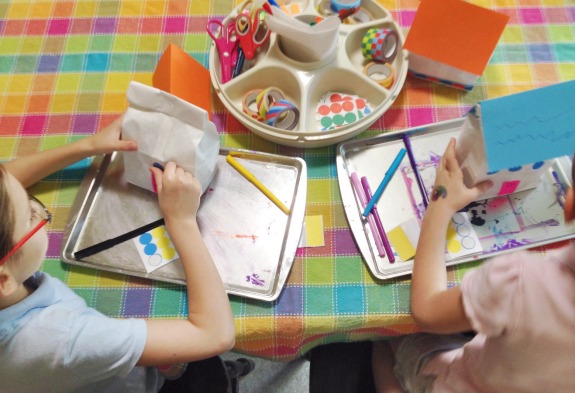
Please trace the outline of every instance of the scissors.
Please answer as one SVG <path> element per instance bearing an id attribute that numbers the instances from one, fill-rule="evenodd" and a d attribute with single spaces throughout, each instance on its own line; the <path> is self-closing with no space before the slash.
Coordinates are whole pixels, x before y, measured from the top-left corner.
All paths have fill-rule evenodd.
<path id="1" fill-rule="evenodd" d="M 225 83 L 231 79 L 232 73 L 232 69 L 237 59 L 238 54 L 237 49 L 238 41 L 236 34 L 235 23 L 232 23 L 225 25 L 217 19 L 210 19 L 207 24 L 206 29 L 211 38 L 214 40 L 218 53 L 220 62 L 221 78 L 222 83 Z"/>
<path id="2" fill-rule="evenodd" d="M 264 22 L 266 12 L 262 7 L 253 12 L 252 16 L 241 13 L 236 17 L 235 24 L 235 29 L 239 39 L 239 44 L 244 53 L 246 59 L 250 60 L 254 58 L 256 50 L 269 39 L 271 32 Z"/>

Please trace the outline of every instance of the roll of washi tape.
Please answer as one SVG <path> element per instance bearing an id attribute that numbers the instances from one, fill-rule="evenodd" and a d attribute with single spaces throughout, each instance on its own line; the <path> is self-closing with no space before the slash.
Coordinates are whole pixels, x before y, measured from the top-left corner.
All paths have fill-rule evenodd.
<path id="1" fill-rule="evenodd" d="M 257 96 L 263 89 L 254 89 L 247 92 L 244 96 L 242 100 L 242 104 L 243 112 L 254 119 L 259 120 L 259 116 L 257 111 L 256 100 Z"/>
<path id="2" fill-rule="evenodd" d="M 362 40 L 362 55 L 368 60 L 373 60 L 381 62 L 381 63 L 392 62 L 396 55 L 399 41 L 399 37 L 396 31 L 392 29 L 373 27 L 367 31 Z"/>
<path id="3" fill-rule="evenodd" d="M 385 88 L 389 88 L 393 84 L 394 76 L 394 70 L 393 66 L 389 63 L 384 63 L 370 62 L 364 67 L 363 72 L 365 74 Z"/>
<path id="4" fill-rule="evenodd" d="M 290 130 L 296 127 L 299 120 L 299 109 L 292 103 L 284 99 L 282 99 L 273 103 L 269 108 L 266 114 L 265 122 L 270 126 L 285 130 Z"/>
<path id="5" fill-rule="evenodd" d="M 361 4 L 361 0 L 331 0 L 331 7 L 333 11 L 337 12 L 348 9 L 352 8 L 356 8 L 360 6 Z"/>
<path id="6" fill-rule="evenodd" d="M 258 119 L 263 122 L 266 118 L 266 114 L 270 106 L 275 102 L 282 100 L 285 97 L 282 91 L 276 87 L 268 87 L 259 93 L 256 98 L 256 104 L 258 115 Z"/>

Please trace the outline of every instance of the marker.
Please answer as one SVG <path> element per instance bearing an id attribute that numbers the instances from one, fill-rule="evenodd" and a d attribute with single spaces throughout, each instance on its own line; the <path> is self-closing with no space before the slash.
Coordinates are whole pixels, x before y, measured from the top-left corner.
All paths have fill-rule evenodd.
<path id="1" fill-rule="evenodd" d="M 272 192 L 268 189 L 250 172 L 243 166 L 233 157 L 230 155 L 226 155 L 226 161 L 243 176 L 255 186 L 269 199 L 279 208 L 286 214 L 289 215 L 290 211 Z"/>
<path id="2" fill-rule="evenodd" d="M 374 214 L 367 217 L 368 223 L 372 232 L 377 250 L 380 257 L 385 257 L 385 248 L 375 221 Z M 358 176 L 356 172 L 352 172 L 350 176 L 351 183 L 354 190 L 358 197 L 361 204 L 361 208 L 364 209 L 366 208 L 369 197 L 367 197 Z M 374 208 L 374 212 L 376 211 Z"/>
<path id="3" fill-rule="evenodd" d="M 376 202 L 378 201 L 387 185 L 397 170 L 400 164 L 406 153 L 406 149 L 402 148 L 399 152 L 389 168 L 386 172 L 383 179 L 380 184 L 372 198 L 370 200 L 366 208 L 363 213 L 364 218 L 368 216 Z"/>
<path id="4" fill-rule="evenodd" d="M 371 214 L 374 218 L 377 230 L 382 241 L 383 246 L 387 254 L 390 263 L 395 263 L 395 258 L 385 231 L 384 229 L 376 206 L 374 206 L 371 212 Z M 365 193 L 365 195 L 368 200 L 372 199 L 371 190 L 367 179 L 364 175 L 361 179 L 361 184 Z"/>
<path id="5" fill-rule="evenodd" d="M 245 60 L 245 55 L 242 49 L 238 47 L 238 56 L 236 64 L 234 66 L 232 74 L 232 78 L 236 77 L 240 74 L 244 64 Z"/>
<path id="6" fill-rule="evenodd" d="M 153 229 L 165 224 L 164 220 L 163 218 L 138 228 L 116 237 L 101 242 L 94 245 L 78 251 L 74 253 L 74 257 L 79 260 L 81 260 L 87 257 L 108 249 L 148 232 Z"/>
<path id="7" fill-rule="evenodd" d="M 560 181 L 559 177 L 556 171 L 552 169 L 552 174 L 557 185 L 559 189 L 557 193 L 557 200 L 560 206 L 563 208 L 565 207 L 566 195 L 565 189 L 563 185 Z"/>
<path id="8" fill-rule="evenodd" d="M 409 136 L 405 133 L 402 138 L 403 138 L 404 144 L 407 151 L 408 157 L 413 171 L 417 181 L 418 187 L 420 191 L 425 208 L 428 208 L 429 201 L 427 193 L 425 189 L 425 186 L 418 169 L 417 163 L 414 156 Z"/>
<path id="9" fill-rule="evenodd" d="M 151 178 L 152 188 L 153 192 L 157 194 L 157 186 L 154 175 L 155 174 L 151 173 Z M 162 171 L 164 171 L 164 166 L 161 164 L 157 162 L 155 162 L 151 165 L 161 170 Z"/>

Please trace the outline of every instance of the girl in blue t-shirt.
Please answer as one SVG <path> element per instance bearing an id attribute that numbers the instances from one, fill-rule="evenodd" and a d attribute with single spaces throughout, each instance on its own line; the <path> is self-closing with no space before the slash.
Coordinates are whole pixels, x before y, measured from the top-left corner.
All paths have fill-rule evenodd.
<path id="1" fill-rule="evenodd" d="M 186 274 L 188 301 L 188 318 L 180 320 L 123 320 L 109 318 L 90 308 L 60 281 L 37 271 L 44 258 L 48 243 L 45 225 L 52 217 L 40 201 L 27 195 L 26 189 L 43 178 L 75 162 L 92 155 L 138 150 L 135 142 L 120 140 L 122 117 L 94 135 L 67 145 L 21 157 L 0 165 L 0 296 L 0 381 L 0 392 L 52 391 L 157 391 L 164 381 L 153 366 L 195 361 L 214 356 L 232 348 L 235 340 L 233 317 L 226 293 L 217 270 L 202 239 L 196 218 L 202 187 L 193 176 L 171 161 L 163 169 L 149 168 L 157 184 L 159 205 L 165 220 L 165 225 L 180 257 Z"/>

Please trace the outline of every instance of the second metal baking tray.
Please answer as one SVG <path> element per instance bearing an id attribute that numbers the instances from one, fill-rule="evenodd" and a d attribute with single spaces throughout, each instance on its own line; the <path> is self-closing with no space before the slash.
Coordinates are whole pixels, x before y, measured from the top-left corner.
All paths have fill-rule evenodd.
<path id="1" fill-rule="evenodd" d="M 197 216 L 200 230 L 228 293 L 268 301 L 276 299 L 284 285 L 294 260 L 304 222 L 307 182 L 306 164 L 302 159 L 277 155 L 232 149 L 221 149 L 217 164 L 217 172 L 207 191 L 203 195 Z M 148 274 L 133 241 L 128 241 L 83 259 L 78 259 L 73 255 L 77 251 L 140 227 L 161 218 L 156 195 L 126 182 L 123 177 L 124 167 L 121 152 L 95 159 L 80 187 L 67 224 L 62 249 L 62 260 L 69 263 L 109 271 L 180 284 L 186 284 L 181 263 L 177 260 Z M 251 183 L 242 176 L 226 162 L 225 158 L 230 151 L 234 152 L 236 159 L 243 165 L 290 209 L 290 214 L 286 215 Z"/>
<path id="2" fill-rule="evenodd" d="M 435 178 L 435 166 L 443 153 L 451 137 L 458 138 L 465 118 L 461 118 L 386 134 L 371 138 L 344 142 L 338 145 L 336 160 L 339 187 L 347 219 L 364 261 L 375 277 L 383 279 L 411 274 L 414 259 L 402 261 L 394 250 L 396 261 L 391 264 L 386 256 L 380 258 L 370 227 L 362 215 L 363 209 L 353 190 L 350 177 L 353 172 L 366 177 L 372 189 L 376 188 L 399 151 L 404 145 L 402 137 L 405 132 L 409 135 L 416 162 L 427 191 L 432 189 Z M 452 258 L 446 253 L 446 265 L 454 265 L 511 251 L 539 246 L 575 237 L 575 225 L 564 224 L 563 209 L 558 200 L 559 185 L 553 175 L 552 170 L 556 173 L 562 186 L 567 187 L 571 185 L 571 160 L 567 156 L 552 160 L 552 168 L 542 176 L 542 180 L 537 188 L 500 197 L 473 202 L 465 213 L 470 221 L 483 250 L 475 254 Z M 424 207 L 421 194 L 406 156 L 376 205 L 386 232 L 411 219 L 419 220 L 423 217 Z"/>

